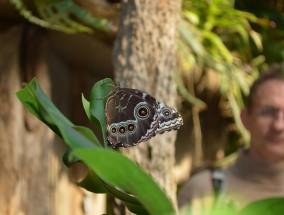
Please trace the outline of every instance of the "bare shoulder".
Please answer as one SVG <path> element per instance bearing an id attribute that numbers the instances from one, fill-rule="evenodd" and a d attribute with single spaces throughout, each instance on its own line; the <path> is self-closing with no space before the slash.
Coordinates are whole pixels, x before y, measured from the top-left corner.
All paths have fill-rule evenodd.
<path id="1" fill-rule="evenodd" d="M 200 172 L 193 175 L 181 188 L 178 194 L 178 199 L 179 205 L 182 205 L 186 203 L 190 202 L 195 198 L 202 198 L 206 196 L 212 195 L 213 191 L 212 184 L 212 178 L 211 171 L 209 170 L 204 170 Z"/>

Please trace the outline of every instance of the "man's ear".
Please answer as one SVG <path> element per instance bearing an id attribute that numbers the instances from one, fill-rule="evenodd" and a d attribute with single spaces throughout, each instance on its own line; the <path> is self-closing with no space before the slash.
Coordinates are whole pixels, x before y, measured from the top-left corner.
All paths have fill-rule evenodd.
<path id="1" fill-rule="evenodd" d="M 249 130 L 250 124 L 250 116 L 249 112 L 247 108 L 243 108 L 240 115 L 241 119 L 242 122 L 245 128 Z"/>

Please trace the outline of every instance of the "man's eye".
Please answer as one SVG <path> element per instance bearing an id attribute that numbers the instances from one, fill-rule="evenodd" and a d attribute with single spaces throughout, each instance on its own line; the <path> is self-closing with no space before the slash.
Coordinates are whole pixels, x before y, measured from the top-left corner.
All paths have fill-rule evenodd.
<path id="1" fill-rule="evenodd" d="M 264 107 L 259 110 L 259 114 L 262 116 L 266 116 L 273 117 L 277 116 L 278 110 L 274 108 L 270 107 Z"/>

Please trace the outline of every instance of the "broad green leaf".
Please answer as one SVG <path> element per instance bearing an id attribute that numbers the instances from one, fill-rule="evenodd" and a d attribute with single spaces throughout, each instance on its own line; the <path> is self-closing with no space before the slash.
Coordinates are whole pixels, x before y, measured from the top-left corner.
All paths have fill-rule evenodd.
<path id="1" fill-rule="evenodd" d="M 81 181 L 76 183 L 79 186 L 91 192 L 98 193 L 109 193 L 111 194 L 122 201 L 127 207 L 131 212 L 138 214 L 148 214 L 138 200 L 134 196 L 124 192 L 124 191 L 115 188 L 111 185 L 103 181 L 93 170 L 89 169 L 87 176 Z M 68 149 L 65 153 L 63 157 L 63 162 L 64 160 L 65 165 L 69 167 L 73 165 L 74 163 L 81 162 L 81 160 L 71 152 L 74 150 Z"/>
<path id="2" fill-rule="evenodd" d="M 78 157 L 77 157 L 73 155 L 72 150 L 71 148 L 68 148 L 65 152 L 62 158 L 63 162 L 67 167 L 71 167 L 74 164 L 81 161 L 80 160 Z"/>
<path id="3" fill-rule="evenodd" d="M 80 126 L 76 126 L 63 115 L 50 100 L 43 91 L 38 84 L 35 78 L 29 83 L 25 84 L 25 87 L 17 92 L 17 95 L 19 99 L 28 110 L 35 115 L 38 119 L 42 121 L 48 126 L 57 134 L 64 139 L 67 144 L 72 148 L 77 148 L 94 147 L 99 144 L 97 139 L 90 129 Z"/>
<path id="4" fill-rule="evenodd" d="M 108 97 L 111 92 L 114 89 L 115 85 L 111 78 L 106 78 L 96 83 L 93 87 L 91 91 L 90 100 L 90 109 L 89 107 L 92 122 L 96 125 L 96 127 L 100 128 L 103 135 L 105 147 L 107 145 L 106 136 L 106 126 L 105 109 L 105 105 Z"/>
<path id="5" fill-rule="evenodd" d="M 127 207 L 130 211 L 136 214 L 138 214 L 147 215 L 148 213 L 144 207 L 141 204 L 136 197 L 120 189 L 112 187 L 111 185 L 103 181 L 102 181 L 104 184 L 106 190 L 111 194 L 122 201 Z"/>
<path id="6" fill-rule="evenodd" d="M 109 184 L 103 181 L 101 182 L 103 182 L 105 187 L 109 192 L 110 193 L 114 195 L 112 196 L 115 196 L 121 200 L 125 202 L 131 203 L 132 204 L 141 205 L 141 204 L 136 197 L 130 194 L 125 192 L 125 191 L 118 188 L 117 187 L 115 188 Z"/>
<path id="7" fill-rule="evenodd" d="M 104 184 L 100 178 L 97 175 L 94 171 L 90 170 L 89 169 L 88 174 L 82 181 L 78 182 L 77 183 L 78 186 L 82 187 L 91 192 L 98 193 L 107 193 L 107 191 Z"/>
<path id="8" fill-rule="evenodd" d="M 101 146 L 100 142 L 95 134 L 89 129 L 85 127 L 81 126 L 73 126 L 73 127 L 76 131 L 80 133 L 98 146 Z"/>
<path id="9" fill-rule="evenodd" d="M 88 174 L 78 185 L 93 192 L 102 193 L 109 193 L 122 200 L 129 210 L 137 214 L 163 214 L 174 213 L 174 208 L 169 200 L 154 181 L 140 168 L 127 158 L 118 152 L 100 147 L 99 141 L 93 133 L 87 128 L 75 125 L 66 118 L 54 105 L 44 93 L 34 78 L 30 83 L 26 84 L 24 88 L 17 92 L 17 96 L 26 107 L 37 117 L 45 123 L 61 137 L 69 145 L 70 149 L 66 151 L 63 158 L 65 165 L 70 166 L 77 162 L 84 162 L 88 165 L 90 169 Z M 99 125 L 105 131 L 105 117 L 104 108 L 107 98 L 112 90 L 114 85 L 111 79 L 106 79 L 99 82 L 93 87 L 91 95 L 90 103 L 83 98 L 84 107 L 87 113 L 90 112 L 90 117 L 96 120 Z"/>
<path id="10" fill-rule="evenodd" d="M 283 215 L 284 213 L 284 198 L 269 198 L 271 199 L 267 199 L 256 201 L 250 204 L 243 209 L 238 215 Z"/>
<path id="11" fill-rule="evenodd" d="M 95 193 L 109 193 L 121 200 L 127 205 L 128 204 L 132 206 L 134 205 L 138 206 L 142 208 L 142 206 L 139 202 L 134 196 L 124 192 L 124 191 L 115 188 L 110 184 L 107 183 L 100 178 L 93 170 L 89 169 L 88 174 L 83 180 L 77 183 L 77 185 Z M 73 157 L 75 157 L 74 154 Z"/>
<path id="12" fill-rule="evenodd" d="M 127 205 L 128 210 L 132 212 L 133 213 L 134 213 L 138 215 L 147 215 L 149 214 L 148 211 L 144 210 L 146 209 L 140 205 L 132 204 L 128 202 L 125 202 L 126 207 Z"/>
<path id="13" fill-rule="evenodd" d="M 93 142 L 95 141 L 93 140 L 98 138 L 93 138 L 88 135 L 89 134 L 92 132 L 89 128 L 84 127 L 80 126 L 69 126 L 62 124 L 59 123 L 61 122 L 56 121 L 56 125 L 57 124 L 63 139 L 70 147 L 74 149 L 75 148 L 97 147 L 101 145 L 100 144 L 99 142 Z"/>
<path id="14" fill-rule="evenodd" d="M 112 150 L 106 149 L 97 148 L 88 150 L 82 149 L 78 149 L 74 150 L 74 154 L 84 161 L 91 169 L 95 171 L 98 176 L 103 180 L 113 185 L 118 187 L 135 196 L 146 209 L 149 213 L 155 215 L 155 214 L 160 215 L 174 213 L 174 209 L 169 199 L 165 195 L 162 191 L 152 179 L 141 169 L 130 160 L 124 156 L 117 152 Z"/>
<path id="15" fill-rule="evenodd" d="M 87 116 L 89 120 L 91 120 L 90 107 L 90 102 L 85 98 L 83 94 L 82 95 L 82 101 L 83 107 Z"/>
<path id="16" fill-rule="evenodd" d="M 54 122 L 54 118 L 59 121 L 63 124 L 65 124 L 69 126 L 73 126 L 73 123 L 66 118 L 56 107 L 49 99 L 42 90 L 38 84 L 35 78 L 29 83 L 25 84 L 25 87 L 17 92 L 16 94 L 19 99 L 28 110 L 38 118 L 50 127 L 52 130 L 57 129 L 57 130 L 54 131 L 59 135 L 58 131 Z"/>

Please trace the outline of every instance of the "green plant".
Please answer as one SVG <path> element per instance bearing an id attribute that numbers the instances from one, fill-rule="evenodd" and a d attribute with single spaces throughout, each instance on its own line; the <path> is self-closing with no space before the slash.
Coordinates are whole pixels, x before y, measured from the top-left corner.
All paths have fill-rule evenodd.
<path id="1" fill-rule="evenodd" d="M 60 31 L 67 33 L 79 33 L 77 32 L 93 33 L 95 29 L 106 31 L 113 31 L 115 28 L 111 22 L 106 19 L 98 17 L 95 17 L 89 12 L 83 8 L 76 4 L 71 0 L 34 0 L 33 3 L 37 12 L 35 13 L 28 9 L 23 0 L 9 0 L 14 5 L 21 15 L 31 22 L 39 26 Z"/>
<path id="2" fill-rule="evenodd" d="M 100 143 L 94 133 L 89 128 L 75 125 L 66 118 L 55 106 L 44 93 L 34 78 L 30 83 L 25 84 L 25 87 L 17 92 L 18 98 L 28 110 L 44 123 L 63 139 L 70 148 L 64 155 L 64 162 L 68 167 L 77 162 L 84 162 L 89 168 L 89 172 L 85 179 L 78 183 L 78 185 L 90 191 L 97 193 L 109 193 L 123 201 L 130 211 L 137 214 L 173 214 L 175 211 L 171 202 L 149 175 L 148 175 L 138 166 L 119 152 L 111 149 L 107 146 L 106 136 L 106 125 L 104 107 L 108 96 L 114 86 L 112 79 L 105 79 L 98 82 L 94 85 L 91 92 L 90 101 L 88 101 L 83 97 L 83 105 L 88 117 L 101 132 L 104 139 L 104 144 Z"/>
<path id="3" fill-rule="evenodd" d="M 212 209 L 200 208 L 200 210 L 197 214 L 196 211 L 193 214 L 189 206 L 183 209 L 180 213 L 180 215 L 190 215 L 194 214 L 203 215 L 283 215 L 284 213 L 284 209 L 283 205 L 284 201 L 284 198 L 277 197 L 279 198 L 269 198 L 256 201 L 253 202 L 244 207 L 244 208 L 239 210 L 234 203 L 235 202 L 231 202 L 227 199 L 226 201 L 226 198 L 221 201 L 216 202 Z"/>
<path id="4" fill-rule="evenodd" d="M 267 199 L 256 201 L 252 203 L 246 207 L 241 211 L 240 211 L 238 215 L 280 215 L 284 214 L 284 208 L 283 206 L 284 202 L 284 198 L 271 198 Z"/>
<path id="5" fill-rule="evenodd" d="M 176 79 L 178 83 L 178 90 L 180 94 L 192 107 L 192 113 L 195 135 L 195 148 L 200 150 L 195 152 L 196 156 L 200 159 L 202 158 L 202 137 L 199 119 L 199 112 L 203 111 L 207 106 L 206 102 L 201 100 L 199 96 L 207 92 L 219 94 L 221 97 L 220 106 L 225 116 L 232 118 L 235 126 L 230 127 L 240 134 L 245 143 L 249 141 L 249 136 L 242 124 L 240 118 L 240 110 L 244 105 L 244 97 L 249 93 L 249 87 L 253 81 L 259 74 L 259 67 L 264 63 L 264 57 L 259 54 L 256 58 L 252 54 L 252 47 L 261 52 L 262 46 L 261 35 L 252 29 L 250 23 L 258 23 L 259 19 L 254 15 L 250 13 L 241 11 L 234 8 L 234 1 L 228 0 L 215 0 L 209 1 L 203 0 L 199 1 L 183 0 L 182 11 L 182 18 L 179 25 L 180 39 L 178 45 L 179 53 L 179 71 Z M 199 164 L 203 162 L 199 161 Z"/>

